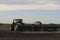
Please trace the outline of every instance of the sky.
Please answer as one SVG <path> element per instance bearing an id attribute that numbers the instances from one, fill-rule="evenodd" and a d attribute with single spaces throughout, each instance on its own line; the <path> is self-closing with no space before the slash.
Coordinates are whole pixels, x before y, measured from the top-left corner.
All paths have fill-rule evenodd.
<path id="1" fill-rule="evenodd" d="M 12 23 L 12 20 L 15 19 L 23 19 L 23 22 L 28 23 L 32 23 L 36 21 L 41 21 L 43 23 L 53 23 L 60 24 L 60 0 L 0 0 L 0 23 Z"/>

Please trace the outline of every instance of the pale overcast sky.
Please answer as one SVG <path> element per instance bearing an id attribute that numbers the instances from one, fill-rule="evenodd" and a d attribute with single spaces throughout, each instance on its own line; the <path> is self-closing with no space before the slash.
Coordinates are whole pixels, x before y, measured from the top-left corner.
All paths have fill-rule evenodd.
<path id="1" fill-rule="evenodd" d="M 0 0 L 0 22 L 3 23 L 12 23 L 12 20 L 16 18 L 16 19 L 19 18 L 23 19 L 25 21 L 23 22 L 30 23 L 37 21 L 41 21 L 43 23 L 56 23 L 60 24 L 60 0 Z"/>

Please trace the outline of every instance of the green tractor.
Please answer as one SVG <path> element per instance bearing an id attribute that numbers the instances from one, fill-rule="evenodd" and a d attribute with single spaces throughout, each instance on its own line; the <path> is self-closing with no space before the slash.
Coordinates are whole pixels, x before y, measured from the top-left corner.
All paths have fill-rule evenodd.
<path id="1" fill-rule="evenodd" d="M 40 29 L 40 25 L 39 27 L 40 23 L 42 25 L 40 22 L 35 25 L 36 24 L 32 25 L 34 24 L 24 24 L 22 19 L 13 19 L 13 23 L 11 27 L 11 31 L 39 31 Z"/>

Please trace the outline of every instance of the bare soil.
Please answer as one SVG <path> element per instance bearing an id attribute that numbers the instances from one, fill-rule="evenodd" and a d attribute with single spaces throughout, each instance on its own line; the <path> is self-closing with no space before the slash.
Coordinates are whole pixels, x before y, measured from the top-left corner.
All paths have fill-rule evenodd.
<path id="1" fill-rule="evenodd" d="M 12 32 L 0 31 L 0 40 L 60 40 L 60 33 L 26 33 L 16 32 Z"/>

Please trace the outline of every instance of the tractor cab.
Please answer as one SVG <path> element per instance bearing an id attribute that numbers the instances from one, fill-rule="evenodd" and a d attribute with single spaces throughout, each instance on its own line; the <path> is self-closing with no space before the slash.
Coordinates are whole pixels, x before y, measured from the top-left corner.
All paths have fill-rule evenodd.
<path id="1" fill-rule="evenodd" d="M 21 19 L 13 19 L 12 28 L 11 26 L 11 31 L 16 31 L 16 28 L 19 26 L 23 25 L 23 20 Z"/>

